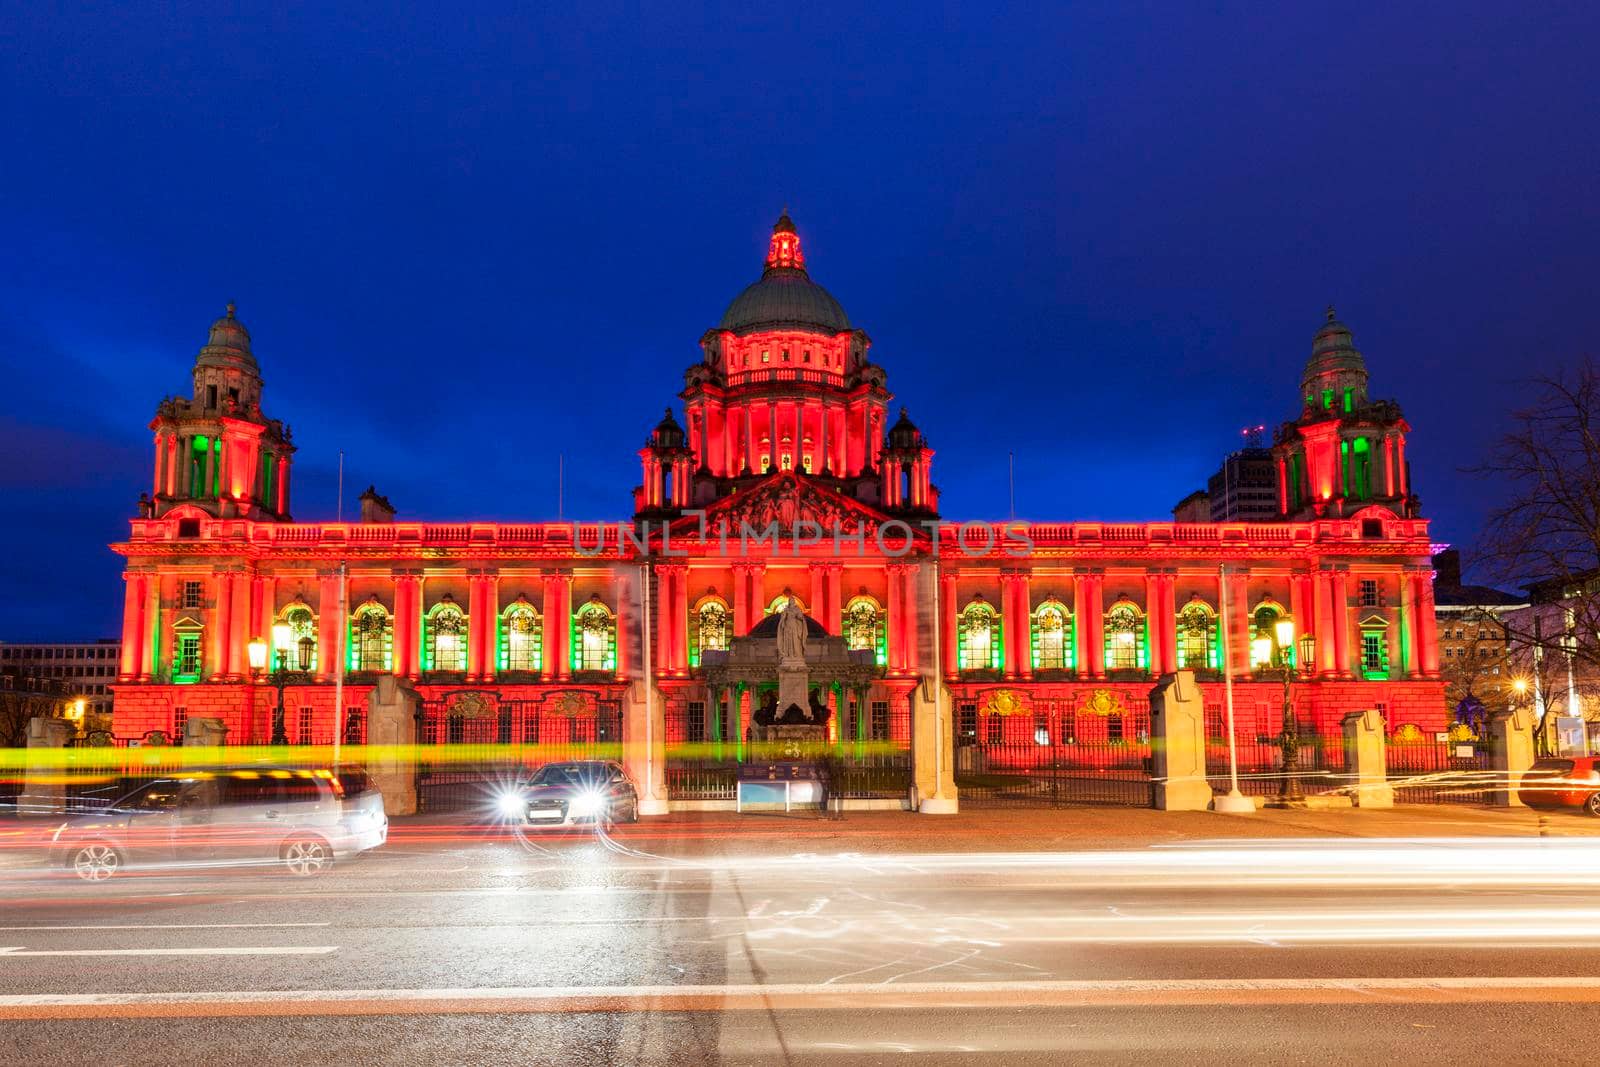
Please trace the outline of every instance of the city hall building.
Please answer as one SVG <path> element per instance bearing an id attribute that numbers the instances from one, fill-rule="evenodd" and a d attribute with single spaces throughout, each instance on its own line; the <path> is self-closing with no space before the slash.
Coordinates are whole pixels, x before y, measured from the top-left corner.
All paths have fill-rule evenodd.
<path id="1" fill-rule="evenodd" d="M 1188 668 L 1201 680 L 1209 735 L 1221 739 L 1230 692 L 1237 736 L 1254 743 L 1280 732 L 1288 670 L 1294 711 L 1308 744 L 1337 736 L 1345 713 L 1377 707 L 1392 733 L 1444 729 L 1427 521 L 1418 515 L 1406 458 L 1407 426 L 1396 403 L 1369 397 L 1366 363 L 1330 308 L 1294 393 L 1281 382 L 1288 421 L 1270 447 L 1279 476 L 1276 522 L 969 521 L 938 491 L 930 441 L 893 399 L 868 335 L 811 276 L 789 216 L 776 223 L 761 273 L 703 336 L 679 394 L 638 450 L 643 478 L 615 522 L 407 522 L 369 489 L 358 522 L 296 521 L 290 516 L 294 444 L 284 424 L 266 414 L 263 370 L 233 306 L 211 326 L 186 395 L 161 400 L 153 422 L 153 481 L 119 553 L 126 558 L 123 627 L 114 721 L 118 737 L 180 736 L 187 718 L 220 718 L 231 744 L 269 741 L 280 680 L 291 742 L 363 741 L 369 693 L 382 675 L 409 679 L 423 699 L 423 741 L 567 746 L 575 752 L 618 741 L 658 801 L 725 800 L 773 684 L 738 667 L 741 645 L 793 597 L 822 647 L 844 647 L 844 660 L 812 676 L 830 744 L 872 752 L 885 772 L 864 785 L 935 811 L 1014 782 L 1020 796 L 1038 771 L 1139 769 L 1148 750 L 1149 689 L 1160 674 Z M 249 644 L 266 639 L 278 680 L 252 670 Z"/>

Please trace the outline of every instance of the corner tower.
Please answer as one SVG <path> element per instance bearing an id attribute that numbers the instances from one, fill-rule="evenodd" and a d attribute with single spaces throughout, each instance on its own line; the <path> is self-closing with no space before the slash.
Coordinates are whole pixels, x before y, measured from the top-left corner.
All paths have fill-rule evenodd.
<path id="1" fill-rule="evenodd" d="M 730 302 L 718 325 L 701 337 L 702 360 L 685 371 L 683 463 L 674 464 L 676 421 L 664 420 L 641 453 L 645 483 L 634 491 L 636 514 L 703 506 L 781 471 L 812 478 L 845 496 L 877 508 L 913 515 L 934 516 L 936 495 L 927 481 L 929 451 L 917 434 L 922 488 L 892 492 L 883 471 L 889 394 L 883 369 L 869 361 L 870 337 L 852 324 L 839 302 L 810 276 L 798 232 L 786 211 L 773 226 L 762 275 Z M 897 479 L 911 478 L 912 463 L 896 464 Z"/>
<path id="2" fill-rule="evenodd" d="M 1304 406 L 1298 419 L 1279 428 L 1272 451 L 1278 466 L 1280 512 L 1288 519 L 1345 518 L 1366 507 L 1377 504 L 1402 517 L 1415 517 L 1419 505 L 1411 489 L 1405 447 L 1409 428 L 1396 401 L 1369 399 L 1367 367 L 1348 327 L 1338 320 L 1331 305 L 1324 325 L 1318 331 L 1300 383 Z"/>
<path id="3" fill-rule="evenodd" d="M 192 397 L 171 396 L 161 401 L 150 428 L 154 433 L 155 456 L 153 497 L 140 505 L 147 514 L 160 516 L 180 505 L 192 505 L 217 518 L 235 517 L 289 521 L 289 471 L 294 448 L 288 428 L 264 416 L 260 408 L 263 384 L 248 332 L 230 302 L 224 315 L 211 324 L 208 341 L 198 352 L 192 376 Z"/>

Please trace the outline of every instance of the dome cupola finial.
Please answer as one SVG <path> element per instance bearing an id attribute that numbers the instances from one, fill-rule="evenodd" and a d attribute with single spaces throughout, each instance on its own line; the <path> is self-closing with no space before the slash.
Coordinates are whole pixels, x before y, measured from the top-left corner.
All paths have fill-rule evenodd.
<path id="1" fill-rule="evenodd" d="M 793 269 L 804 270 L 804 259 L 795 227 L 785 207 L 778 220 L 774 225 L 766 263 L 767 270 L 784 269 Z"/>

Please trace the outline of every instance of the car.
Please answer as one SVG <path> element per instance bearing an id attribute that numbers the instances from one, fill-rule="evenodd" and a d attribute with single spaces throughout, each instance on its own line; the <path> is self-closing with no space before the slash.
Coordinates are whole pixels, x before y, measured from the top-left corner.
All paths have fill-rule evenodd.
<path id="1" fill-rule="evenodd" d="M 362 768 L 341 766 L 331 769 L 260 767 L 189 770 L 145 781 L 101 810 L 67 820 L 53 833 L 50 852 L 53 863 L 88 881 L 106 880 L 131 866 L 168 867 L 280 864 L 293 875 L 318 875 L 338 861 L 385 844 L 388 828 L 381 792 Z"/>
<path id="2" fill-rule="evenodd" d="M 551 763 L 539 767 L 530 778 L 503 793 L 498 800 L 501 813 L 510 820 L 532 826 L 568 826 L 581 823 L 636 822 L 639 816 L 638 795 L 621 765 L 614 761 L 589 760 Z"/>
<path id="3" fill-rule="evenodd" d="M 1578 808 L 1590 815 L 1600 816 L 1600 756 L 1573 756 L 1540 759 L 1521 777 L 1517 794 L 1522 803 L 1535 808 Z"/>

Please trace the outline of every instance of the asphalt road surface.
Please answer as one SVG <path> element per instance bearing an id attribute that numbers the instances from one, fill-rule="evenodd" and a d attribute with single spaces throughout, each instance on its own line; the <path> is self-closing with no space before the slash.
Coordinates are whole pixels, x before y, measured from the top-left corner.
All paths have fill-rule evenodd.
<path id="1" fill-rule="evenodd" d="M 264 870 L 131 872 L 97 885 L 42 870 L 14 851 L 0 875 L 0 1061 L 15 1063 L 399 1063 L 668 1064 L 901 1063 L 910 1052 L 934 1063 L 1198 1062 L 1229 1058 L 1268 1063 L 1562 1063 L 1594 1060 L 1600 1015 L 1600 840 L 1589 838 L 1201 838 L 1157 844 L 1056 848 L 1002 834 L 979 840 L 908 817 L 829 826 L 810 819 L 703 817 L 592 832 L 522 834 L 458 827 L 400 826 L 388 847 L 312 880 Z"/>

